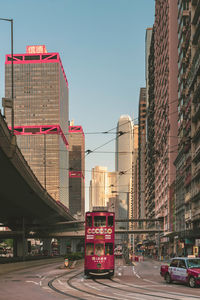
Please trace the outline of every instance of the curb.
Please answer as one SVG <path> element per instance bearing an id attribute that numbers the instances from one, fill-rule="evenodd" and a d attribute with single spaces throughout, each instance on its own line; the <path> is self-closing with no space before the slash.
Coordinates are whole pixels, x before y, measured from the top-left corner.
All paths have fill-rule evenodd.
<path id="1" fill-rule="evenodd" d="M 32 267 L 35 267 L 43 265 L 52 263 L 59 262 L 63 261 L 63 258 L 56 258 L 54 259 L 37 260 L 31 261 L 19 262 L 4 264 L 0 264 L 0 276 L 1 276 L 8 273 L 24 269 Z"/>

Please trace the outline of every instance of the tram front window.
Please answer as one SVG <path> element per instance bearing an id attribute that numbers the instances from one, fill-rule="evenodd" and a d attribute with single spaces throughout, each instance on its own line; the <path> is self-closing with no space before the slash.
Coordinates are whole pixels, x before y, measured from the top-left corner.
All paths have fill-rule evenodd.
<path id="1" fill-rule="evenodd" d="M 113 225 L 113 216 L 108 216 L 108 227 L 112 227 Z"/>
<path id="2" fill-rule="evenodd" d="M 101 256 L 104 255 L 104 244 L 96 244 L 95 247 L 95 255 Z"/>
<path id="3" fill-rule="evenodd" d="M 106 216 L 94 216 L 94 226 L 97 227 L 105 227 L 106 225 Z"/>
<path id="4" fill-rule="evenodd" d="M 113 244 L 111 243 L 106 243 L 105 246 L 105 255 L 113 255 Z"/>
<path id="5" fill-rule="evenodd" d="M 86 219 L 86 226 L 88 227 L 92 227 L 92 216 L 87 216 Z"/>
<path id="6" fill-rule="evenodd" d="M 89 243 L 87 244 L 86 245 L 86 255 L 93 255 L 94 253 L 94 244 L 93 243 Z"/>

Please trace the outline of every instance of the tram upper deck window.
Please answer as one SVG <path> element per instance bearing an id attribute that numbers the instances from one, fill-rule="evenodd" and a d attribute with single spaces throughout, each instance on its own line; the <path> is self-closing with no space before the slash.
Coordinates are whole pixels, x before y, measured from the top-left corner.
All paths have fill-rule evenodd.
<path id="1" fill-rule="evenodd" d="M 86 219 L 86 226 L 88 227 L 92 227 L 92 216 L 87 216 Z"/>
<path id="2" fill-rule="evenodd" d="M 112 227 L 113 225 L 113 216 L 108 216 L 108 227 Z"/>
<path id="3" fill-rule="evenodd" d="M 86 255 L 93 255 L 94 253 L 94 244 L 92 243 L 87 243 L 86 246 Z"/>
<path id="4" fill-rule="evenodd" d="M 106 225 L 106 216 L 94 216 L 94 227 L 105 227 Z"/>

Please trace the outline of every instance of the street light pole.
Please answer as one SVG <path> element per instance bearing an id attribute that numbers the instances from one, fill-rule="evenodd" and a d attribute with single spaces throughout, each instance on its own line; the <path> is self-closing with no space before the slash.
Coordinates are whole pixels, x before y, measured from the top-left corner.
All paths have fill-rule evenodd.
<path id="1" fill-rule="evenodd" d="M 0 20 L 5 21 L 7 21 L 11 23 L 11 98 L 12 102 L 11 113 L 11 131 L 12 137 L 14 134 L 14 74 L 13 57 L 13 19 L 0 18 Z"/>

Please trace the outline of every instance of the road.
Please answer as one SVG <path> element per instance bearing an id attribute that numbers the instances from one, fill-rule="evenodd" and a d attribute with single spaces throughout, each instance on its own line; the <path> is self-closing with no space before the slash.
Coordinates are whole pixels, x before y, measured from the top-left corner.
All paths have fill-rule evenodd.
<path id="1" fill-rule="evenodd" d="M 83 272 L 83 266 L 82 262 L 78 262 L 74 269 L 63 269 L 63 265 L 59 262 L 41 266 L 33 267 L 10 273 L 0 276 L 0 300 L 25 300 L 29 299 L 40 300 L 51 300 L 74 299 L 86 300 L 91 299 L 104 299 L 121 300 L 138 299 L 142 300 L 169 299 L 173 300 L 178 299 L 187 300 L 196 299 L 200 299 L 200 287 L 192 289 L 185 285 L 179 284 L 166 284 L 159 273 L 161 263 L 156 261 L 146 260 L 143 262 L 138 262 L 133 266 L 126 266 L 122 259 L 116 259 L 115 275 L 112 279 L 98 278 L 94 279 L 84 277 Z"/>

